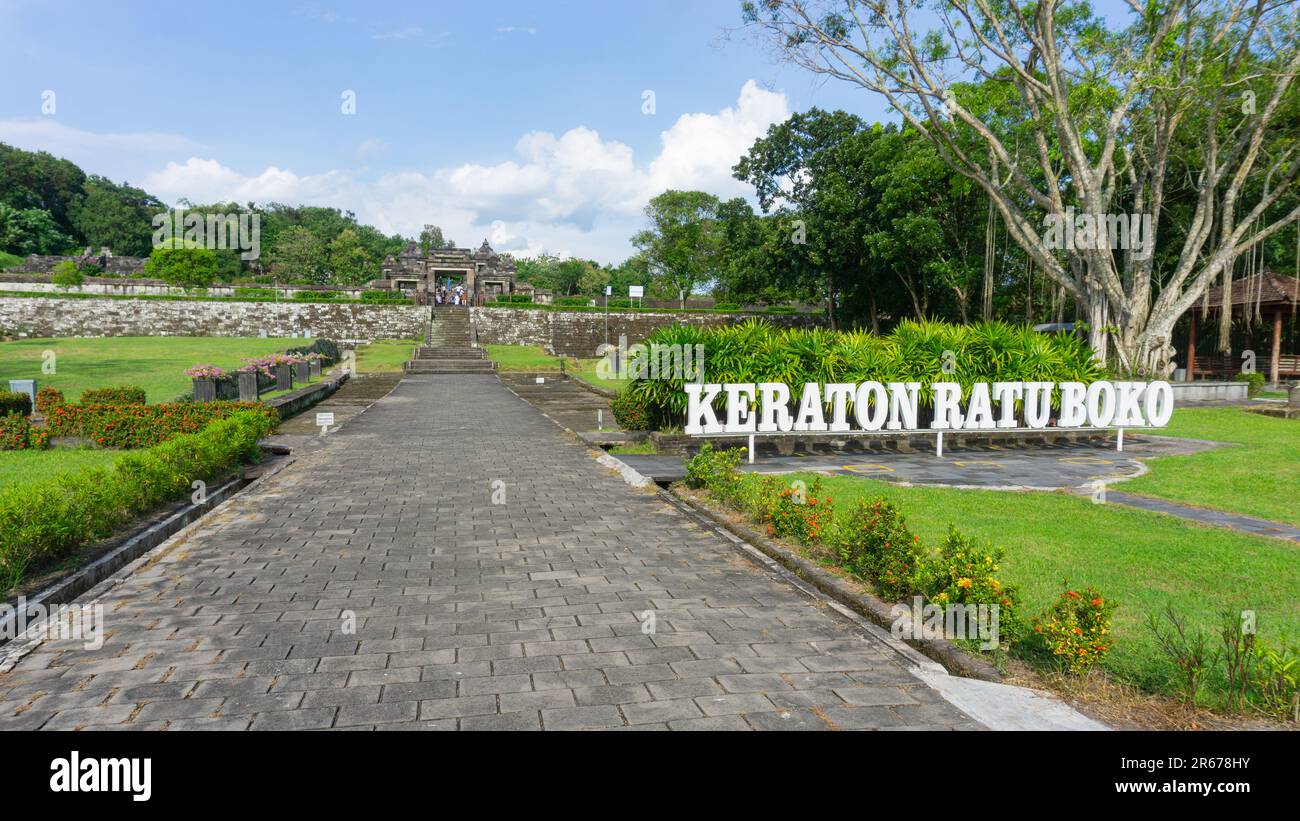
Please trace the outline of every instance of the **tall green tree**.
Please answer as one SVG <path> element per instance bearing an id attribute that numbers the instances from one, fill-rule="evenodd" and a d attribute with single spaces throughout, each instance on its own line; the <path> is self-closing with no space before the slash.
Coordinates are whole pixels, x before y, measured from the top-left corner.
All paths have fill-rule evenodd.
<path id="1" fill-rule="evenodd" d="M 378 276 L 378 268 L 365 249 L 355 231 L 346 228 L 328 245 L 329 263 L 334 284 L 355 286 L 364 284 Z"/>
<path id="2" fill-rule="evenodd" d="M 1093 350 L 1104 362 L 1112 345 L 1122 370 L 1165 377 L 1173 368 L 1172 326 L 1217 281 L 1230 281 L 1238 261 L 1300 218 L 1300 206 L 1287 198 L 1300 173 L 1294 110 L 1300 65 L 1300 8 L 1296 4 L 1222 0 L 1132 0 L 1127 15 L 1099 16 L 1085 0 L 1059 0 L 1023 5 L 952 0 L 927 4 L 886 0 L 745 0 L 743 18 L 793 63 L 811 71 L 858 85 L 879 95 L 934 146 L 946 163 L 984 189 L 1016 244 L 1042 272 L 1078 302 L 1085 312 Z M 1166 197 L 1180 187 L 1194 204 L 1180 225 L 1167 223 Z M 1135 239 L 1112 221 L 1104 235 L 1096 230 L 1097 220 L 1134 219 L 1146 237 Z M 1063 220 L 1086 232 L 1074 241 L 1062 242 Z M 1001 105 L 989 106 L 989 86 L 1002 87 Z"/>
<path id="3" fill-rule="evenodd" d="M 668 190 L 650 200 L 644 212 L 651 226 L 633 236 L 632 243 L 646 263 L 652 291 L 662 298 L 677 298 L 681 291 L 688 297 L 699 287 L 714 280 L 719 272 L 721 231 L 718 219 L 721 204 L 718 198 L 705 192 Z"/>
<path id="4" fill-rule="evenodd" d="M 327 244 L 306 227 L 295 225 L 279 234 L 269 255 L 270 270 L 278 281 L 308 284 L 325 284 L 328 280 Z"/>
<path id="5" fill-rule="evenodd" d="M 103 177 L 90 176 L 85 185 L 85 194 L 73 213 L 72 222 L 82 241 L 96 250 L 106 246 L 117 255 L 147 257 L 152 249 L 153 217 L 166 209 L 161 201 L 144 191 L 124 184 L 118 185 Z"/>

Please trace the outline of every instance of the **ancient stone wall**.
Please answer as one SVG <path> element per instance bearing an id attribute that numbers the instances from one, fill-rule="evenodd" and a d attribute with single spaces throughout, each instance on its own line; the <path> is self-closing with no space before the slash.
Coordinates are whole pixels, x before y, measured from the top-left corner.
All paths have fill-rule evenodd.
<path id="1" fill-rule="evenodd" d="M 415 339 L 427 328 L 429 308 L 410 305 L 378 305 L 351 303 L 236 302 L 76 298 L 6 297 L 0 292 L 0 335 L 37 337 L 200 336 L 229 337 L 286 337 L 310 335 L 344 341 L 367 341 L 377 339 Z"/>
<path id="2" fill-rule="evenodd" d="M 610 311 L 606 336 L 606 313 L 517 308 L 475 308 L 470 310 L 478 344 L 505 344 L 542 345 L 550 355 L 596 357 L 598 348 L 608 340 L 611 345 L 618 345 L 620 336 L 626 336 L 628 345 L 640 342 L 656 329 L 676 324 L 704 326 L 719 326 L 737 324 L 755 314 L 631 313 Z M 824 318 L 814 315 L 774 315 L 761 315 L 773 324 L 784 327 L 810 327 L 824 324 Z"/>

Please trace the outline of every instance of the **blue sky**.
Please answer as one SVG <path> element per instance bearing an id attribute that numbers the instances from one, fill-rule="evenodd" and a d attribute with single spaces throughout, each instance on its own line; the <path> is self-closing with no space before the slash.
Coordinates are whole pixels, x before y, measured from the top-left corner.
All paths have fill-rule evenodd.
<path id="1" fill-rule="evenodd" d="M 229 199 L 336 205 L 389 232 L 416 233 L 425 221 L 440 224 L 460 245 L 475 244 L 488 235 L 500 249 L 530 254 L 545 250 L 617 262 L 627 255 L 646 199 L 666 187 L 700 188 L 730 197 L 749 190 L 728 177 L 730 164 L 771 124 L 807 107 L 843 108 L 872 120 L 887 116 L 878 97 L 777 63 L 765 47 L 740 30 L 739 0 L 686 0 L 578 2 L 233 2 L 190 4 L 119 2 L 30 3 L 0 0 L 0 26 L 7 46 L 0 53 L 0 141 L 67 156 L 89 171 L 143 186 L 168 201 Z M 356 114 L 342 114 L 342 94 L 355 91 Z M 41 112 L 44 91 L 54 91 L 55 113 Z M 654 92 L 655 113 L 642 113 L 644 92 Z"/>

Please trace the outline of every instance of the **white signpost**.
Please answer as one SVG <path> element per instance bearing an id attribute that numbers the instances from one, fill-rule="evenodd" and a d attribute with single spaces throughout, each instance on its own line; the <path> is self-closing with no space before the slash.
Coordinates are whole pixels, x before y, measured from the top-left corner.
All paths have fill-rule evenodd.
<path id="1" fill-rule="evenodd" d="M 784 383 L 686 384 L 687 414 L 684 433 L 694 436 L 749 435 L 749 462 L 753 462 L 755 434 L 809 434 L 898 433 L 919 431 L 920 383 L 869 383 L 805 383 L 795 413 L 790 413 L 791 388 Z M 942 456 L 944 431 L 1019 431 L 1047 429 L 1051 420 L 1053 392 L 1059 388 L 1060 409 L 1055 426 L 1060 429 L 1118 429 L 1117 450 L 1123 450 L 1123 429 L 1138 427 L 1166 427 L 1174 410 L 1174 394 L 1168 382 L 1113 382 L 1104 380 L 1087 384 L 1076 382 L 975 382 L 964 405 L 960 383 L 933 383 L 934 413 L 928 429 L 936 434 L 936 455 Z M 725 420 L 719 420 L 713 402 L 725 395 Z M 1023 407 L 1024 427 L 1017 417 L 1017 403 Z"/>
<path id="2" fill-rule="evenodd" d="M 316 415 L 316 425 L 321 428 L 321 435 L 325 435 L 329 427 L 335 424 L 335 418 L 333 412 L 318 412 Z"/>
<path id="3" fill-rule="evenodd" d="M 638 285 L 631 285 L 629 288 L 629 299 L 638 299 L 638 307 L 643 307 L 644 286 Z"/>

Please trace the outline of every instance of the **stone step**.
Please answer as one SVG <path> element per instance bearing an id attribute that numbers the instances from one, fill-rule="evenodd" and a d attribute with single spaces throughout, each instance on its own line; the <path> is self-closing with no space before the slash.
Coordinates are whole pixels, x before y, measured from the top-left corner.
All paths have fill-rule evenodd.
<path id="1" fill-rule="evenodd" d="M 439 374 L 462 373 L 491 373 L 495 371 L 494 363 L 486 360 L 460 361 L 413 360 L 406 363 L 406 372 L 412 374 Z"/>
<path id="2" fill-rule="evenodd" d="M 486 359 L 486 353 L 482 349 L 468 348 L 422 347 L 417 350 L 415 359 Z"/>

